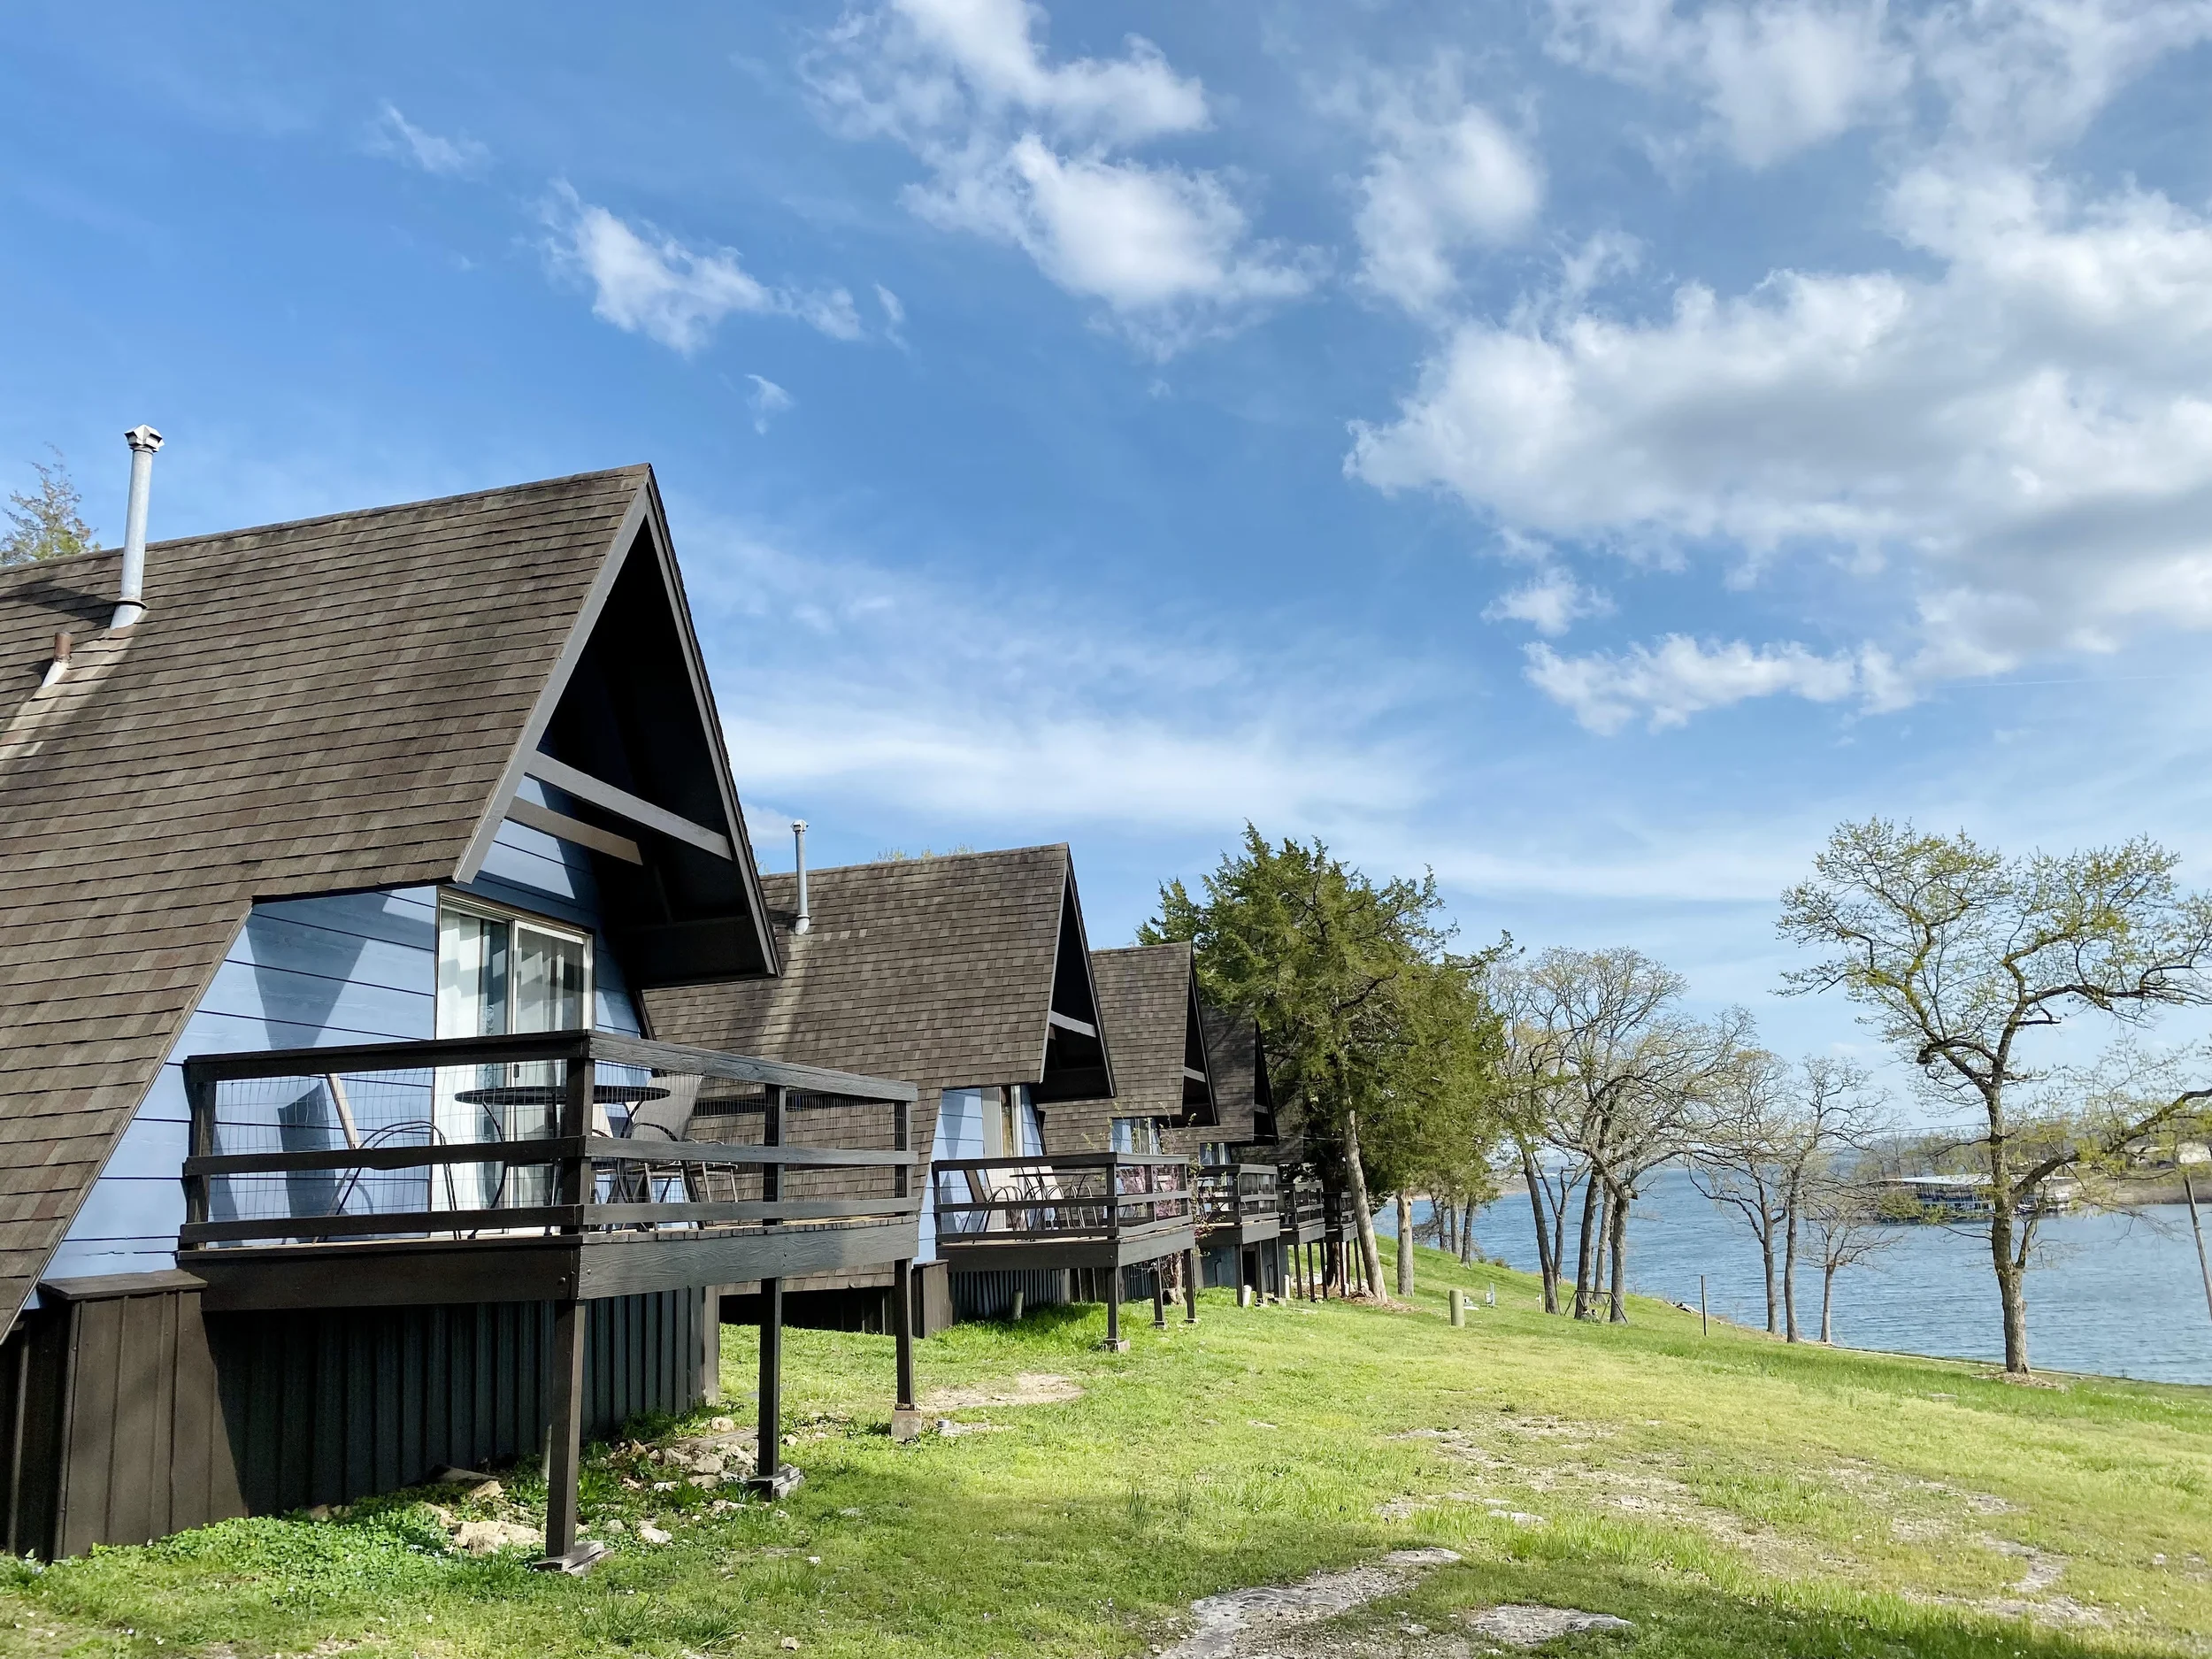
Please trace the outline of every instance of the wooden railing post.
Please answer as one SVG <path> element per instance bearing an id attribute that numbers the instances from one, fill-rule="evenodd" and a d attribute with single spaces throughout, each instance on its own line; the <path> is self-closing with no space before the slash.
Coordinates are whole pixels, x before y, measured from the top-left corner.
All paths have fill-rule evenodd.
<path id="1" fill-rule="evenodd" d="M 579 1144 L 592 1131 L 595 1066 L 586 1042 L 579 1055 L 565 1063 L 564 1087 L 557 1128 L 557 1134 Z M 584 1205 L 593 1195 L 593 1176 L 589 1161 L 580 1154 L 560 1160 L 556 1165 L 556 1205 Z M 559 1229 L 564 1232 L 581 1233 L 581 1225 Z"/>
<path id="2" fill-rule="evenodd" d="M 189 1062 L 183 1069 L 189 1115 L 188 1148 L 191 1156 L 212 1156 L 215 1147 L 215 1112 L 219 1085 Z M 188 1174 L 182 1178 L 187 1224 L 205 1224 L 210 1219 L 209 1178 L 204 1174 Z M 196 1242 L 185 1242 L 179 1248 L 188 1249 L 202 1248 Z"/>

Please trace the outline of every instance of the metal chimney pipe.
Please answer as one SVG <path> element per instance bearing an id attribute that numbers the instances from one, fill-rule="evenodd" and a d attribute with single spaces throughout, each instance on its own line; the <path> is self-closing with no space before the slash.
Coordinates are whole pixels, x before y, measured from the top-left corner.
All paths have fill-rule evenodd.
<path id="1" fill-rule="evenodd" d="M 65 677 L 69 669 L 73 641 L 71 633 L 58 630 L 54 637 L 53 656 L 42 680 L 41 690 L 50 688 Z"/>
<path id="2" fill-rule="evenodd" d="M 119 630 L 133 626 L 144 613 L 143 595 L 146 528 L 152 457 L 164 443 L 160 433 L 142 423 L 125 434 L 132 454 L 123 567 L 119 603 L 111 617 L 111 628 Z"/>
<path id="3" fill-rule="evenodd" d="M 811 922 L 809 902 L 805 852 L 805 840 L 808 825 L 804 820 L 793 820 L 796 861 L 796 913 L 793 926 L 794 934 L 805 934 L 810 931 Z"/>

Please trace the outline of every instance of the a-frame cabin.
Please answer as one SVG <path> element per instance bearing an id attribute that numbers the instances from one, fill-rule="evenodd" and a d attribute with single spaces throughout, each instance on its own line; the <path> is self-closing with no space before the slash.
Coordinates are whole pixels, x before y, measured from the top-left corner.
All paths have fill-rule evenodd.
<path id="1" fill-rule="evenodd" d="M 718 1286 L 860 1266 L 900 1275 L 915 1253 L 919 1194 L 907 1143 L 911 1085 L 657 1041 L 649 998 L 672 986 L 775 976 L 777 951 L 654 479 L 643 466 L 151 546 L 140 618 L 113 614 L 120 561 L 110 552 L 0 572 L 0 1415 L 10 1466 L 7 1548 L 50 1555 L 412 1484 L 433 1469 L 550 1451 L 548 1560 L 574 1567 L 579 1442 L 644 1410 L 682 1410 L 715 1385 Z M 864 1168 L 879 1195 L 827 1210 L 789 1194 L 781 1171 L 796 1164 Z M 761 1482 L 783 1479 L 774 1427 L 777 1343 L 763 1340 Z M 775 1147 L 733 1148 L 702 1126 L 750 1114 Z M 859 1118 L 879 1125 L 865 1148 L 833 1138 Z M 911 1402 L 903 1330 L 896 1391 Z"/>
<path id="2" fill-rule="evenodd" d="M 1175 1159 L 1124 1160 L 1120 1175 L 1161 1187 L 1127 1204 L 1032 1203 L 1022 1194 L 1050 1191 L 1069 1198 L 1116 1175 L 1111 1154 L 1071 1162 L 1061 1156 L 1066 1119 L 1122 1087 L 1118 1040 L 1102 1020 L 1071 856 L 1064 845 L 825 867 L 805 876 L 806 926 L 800 926 L 801 881 L 792 873 L 763 878 L 785 972 L 774 983 L 703 986 L 649 995 L 657 1027 L 686 1041 L 770 1055 L 803 1051 L 852 1071 L 890 1069 L 918 1084 L 917 1143 L 927 1138 L 933 1172 L 921 1223 L 922 1306 L 926 1329 L 949 1317 L 978 1317 L 1108 1293 L 1103 1270 L 1124 1262 L 1149 1262 L 1180 1250 L 1191 1237 L 1190 1195 Z M 886 1317 L 882 1274 L 826 1275 L 790 1287 L 792 1319 L 871 1329 Z"/>

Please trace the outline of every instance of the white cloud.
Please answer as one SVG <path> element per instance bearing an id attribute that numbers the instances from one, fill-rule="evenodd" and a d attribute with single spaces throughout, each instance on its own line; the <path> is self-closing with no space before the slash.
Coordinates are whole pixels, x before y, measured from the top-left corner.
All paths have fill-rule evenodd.
<path id="1" fill-rule="evenodd" d="M 1900 23 L 1911 42 L 1921 73 L 1945 100 L 1955 137 L 2001 153 L 2037 155 L 2076 137 L 2123 86 L 2162 55 L 2212 39 L 2212 4 L 2200 0 L 1984 0 L 1978 4 L 1952 0 L 1909 24 Z"/>
<path id="2" fill-rule="evenodd" d="M 425 130 L 410 122 L 395 104 L 385 102 L 371 131 L 370 148 L 374 153 L 388 156 L 437 175 L 462 175 L 478 171 L 490 161 L 490 150 L 482 142 L 468 138 L 449 139 Z"/>
<path id="3" fill-rule="evenodd" d="M 1000 165 L 915 192 L 915 206 L 933 223 L 998 235 L 1026 250 L 1048 277 L 1071 293 L 1104 301 L 1148 341 L 1170 349 L 1187 338 L 1201 316 L 1216 317 L 1254 303 L 1295 297 L 1311 280 L 1303 267 L 1279 260 L 1277 249 L 1250 243 L 1247 217 L 1218 180 L 1207 173 L 1061 155 L 1033 134 L 1017 140 Z"/>
<path id="4" fill-rule="evenodd" d="M 788 392 L 780 385 L 757 373 L 748 373 L 746 378 L 753 384 L 753 390 L 748 396 L 748 405 L 753 411 L 755 428 L 757 434 L 765 434 L 772 417 L 794 407 L 795 401 Z"/>
<path id="5" fill-rule="evenodd" d="M 544 211 L 553 234 L 548 249 L 557 267 L 582 273 L 595 288 L 594 313 L 627 332 L 641 333 L 687 356 L 703 347 L 720 321 L 732 313 L 790 316 L 838 340 L 857 339 L 862 330 L 850 296 L 843 288 L 803 291 L 770 288 L 745 271 L 733 250 L 695 250 L 649 226 L 634 227 L 604 208 L 580 201 L 572 188 L 558 184 Z"/>
<path id="6" fill-rule="evenodd" d="M 1155 45 L 1139 36 L 1129 36 L 1125 57 L 1105 62 L 1087 58 L 1056 66 L 1048 65 L 1035 35 L 1047 21 L 1043 10 L 1023 0 L 892 0 L 891 9 L 936 62 L 950 68 L 977 101 L 989 109 L 1013 109 L 1046 119 L 1071 135 L 1132 142 L 1164 134 L 1195 130 L 1208 119 L 1202 84 L 1177 75 Z M 916 91 L 923 98 L 938 96 L 923 70 Z"/>
<path id="7" fill-rule="evenodd" d="M 1769 0 L 1763 4 L 1712 4 L 1683 16 L 1672 0 L 1552 0 L 1555 51 L 1570 61 L 1636 85 L 1679 86 L 1705 108 L 1715 137 L 1747 165 L 1761 167 L 1834 136 L 1893 103 L 1909 81 L 1909 58 L 1884 28 L 1887 8 L 1880 0 Z"/>
<path id="8" fill-rule="evenodd" d="M 1051 63 L 1039 42 L 1045 13 L 1020 0 L 897 0 L 846 19 L 806 67 L 823 108 L 853 136 L 892 136 L 927 165 L 930 176 L 905 192 L 909 207 L 935 225 L 974 232 L 1021 249 L 1048 279 L 1076 296 L 1102 302 L 1117 327 L 1160 356 L 1243 320 L 1256 307 L 1302 295 L 1317 277 L 1315 256 L 1254 237 L 1248 212 L 1220 173 L 1142 162 L 1125 152 L 1144 140 L 1202 129 L 1210 120 L 1202 84 L 1177 73 L 1151 42 L 1131 35 L 1118 58 Z"/>
<path id="9" fill-rule="evenodd" d="M 1909 678 L 1990 672 L 2045 650 L 2112 650 L 2146 627 L 2212 628 L 2212 221 L 2155 194 L 2139 191 L 2083 203 L 2025 173 L 1926 170 L 1902 180 L 1889 201 L 1893 232 L 1935 274 L 1778 273 L 1732 297 L 1686 283 L 1664 315 L 1628 321 L 1563 296 L 1502 322 L 1467 321 L 1442 339 L 1393 423 L 1358 426 L 1347 470 L 1380 488 L 1440 488 L 1490 518 L 1540 535 L 1593 539 L 1648 553 L 1721 541 L 1765 559 L 1801 548 L 1899 572 L 1918 620 Z"/>
<path id="10" fill-rule="evenodd" d="M 801 557 L 711 522 L 683 533 L 687 585 L 711 661 L 741 661 L 746 694 L 722 705 L 740 784 L 807 816 L 831 797 L 893 816 L 935 815 L 993 835 L 1063 834 L 1094 826 L 1225 833 L 1249 816 L 1299 832 L 1412 809 L 1436 773 L 1388 732 L 1403 682 L 1344 673 L 1340 644 L 1303 640 L 1289 656 L 1307 666 L 1286 673 L 1276 651 L 1257 661 L 1209 638 L 1167 634 L 1151 619 L 1116 617 L 1053 594 L 999 590 L 968 579 L 950 582 L 815 551 Z"/>
<path id="11" fill-rule="evenodd" d="M 1623 655 L 1601 653 L 1564 657 L 1540 642 L 1527 647 L 1528 679 L 1541 690 L 1572 711 L 1585 727 L 1602 734 L 1614 733 L 1640 713 L 1655 731 L 1685 724 L 1693 714 L 1757 698 L 1786 694 L 1824 704 L 1860 696 L 1878 708 L 1894 695 L 1895 674 L 1885 657 L 1870 648 L 1859 655 L 1819 656 L 1797 644 L 1755 647 L 1739 641 L 1707 646 L 1682 634 L 1669 634 L 1655 649 L 1638 644 Z"/>
<path id="12" fill-rule="evenodd" d="M 1606 595 L 1581 586 L 1565 571 L 1552 568 L 1503 595 L 1483 611 L 1486 619 L 1524 621 L 1548 638 L 1564 634 L 1576 619 L 1610 613 L 1614 606 Z"/>
<path id="13" fill-rule="evenodd" d="M 1681 93 L 1703 109 L 1707 137 L 1755 168 L 1770 165 L 1864 123 L 1909 122 L 1921 113 L 1911 95 L 1921 89 L 1947 144 L 2016 159 L 2037 157 L 2073 139 L 2124 85 L 2161 56 L 2212 38 L 2212 4 L 2206 0 L 1948 0 L 1911 10 L 1879 0 L 1726 0 L 1686 7 L 1678 0 L 1551 0 L 1553 52 L 1568 61 L 1630 84 Z"/>
<path id="14" fill-rule="evenodd" d="M 1457 70 L 1449 64 L 1422 81 L 1385 87 L 1371 119 L 1376 154 L 1360 187 L 1363 202 L 1355 224 L 1363 255 L 1361 278 L 1374 291 L 1418 314 L 1446 303 L 1458 287 L 1455 257 L 1471 247 L 1507 243 L 1522 236 L 1535 220 L 1544 193 L 1543 172 L 1521 139 L 1486 110 L 1466 102 L 1459 92 Z"/>

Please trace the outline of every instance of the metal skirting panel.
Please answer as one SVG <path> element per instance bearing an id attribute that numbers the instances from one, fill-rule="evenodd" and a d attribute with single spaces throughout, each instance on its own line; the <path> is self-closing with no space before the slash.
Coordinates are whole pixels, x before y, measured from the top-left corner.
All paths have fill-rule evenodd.
<path id="1" fill-rule="evenodd" d="M 476 1468 L 540 1452 L 548 1414 L 553 1305 L 541 1302 L 212 1315 L 206 1319 L 221 1386 L 228 1442 L 248 1509 L 259 1514 L 343 1501 L 422 1481 L 439 1465 Z M 703 1394 L 705 1334 L 703 1292 L 670 1291 L 587 1302 L 586 1436 L 607 1436 L 635 1416 L 685 1411 Z"/>
<path id="2" fill-rule="evenodd" d="M 130 1293 L 65 1299 L 25 1315 L 0 1351 L 0 1422 L 7 1428 L 6 1545 L 10 1553 L 53 1557 L 80 1554 L 97 1543 L 137 1543 L 244 1511 L 223 1441 L 218 1381 L 200 1317 L 198 1282 L 171 1273 L 129 1276 Z"/>
<path id="3" fill-rule="evenodd" d="M 1251 1282 L 1268 1294 L 1281 1294 L 1287 1280 L 1286 1257 L 1287 1245 L 1271 1238 L 1261 1243 L 1243 1246 L 1220 1245 L 1202 1248 L 1200 1272 L 1202 1287 L 1233 1289 Z"/>
<path id="4" fill-rule="evenodd" d="M 58 1559 L 104 1543 L 136 1543 L 221 1518 L 342 1502 L 420 1482 L 442 1463 L 474 1468 L 540 1452 L 546 1422 L 553 1304 L 515 1302 L 204 1314 L 198 1283 L 179 1272 L 120 1294 L 84 1279 L 23 1318 L 0 1351 L 0 1422 L 6 1450 L 6 1544 L 10 1552 Z M 608 1436 L 633 1417 L 687 1410 L 704 1393 L 713 1356 L 703 1292 L 674 1290 L 587 1303 L 587 1435 Z"/>
<path id="5" fill-rule="evenodd" d="M 1021 1293 L 1025 1310 L 1061 1305 L 1079 1299 L 1079 1286 L 1071 1286 L 1071 1280 L 1079 1276 L 1077 1270 L 1038 1269 L 980 1272 L 955 1272 L 949 1275 L 952 1313 L 956 1319 L 1002 1319 L 1010 1317 L 1016 1292 Z"/>
<path id="6" fill-rule="evenodd" d="M 785 1325 L 791 1327 L 883 1335 L 892 1332 L 891 1291 L 887 1282 L 815 1286 L 795 1289 L 786 1280 L 783 1310 Z M 940 1333 L 956 1321 L 948 1268 L 943 1262 L 915 1263 L 911 1270 L 914 1336 L 923 1338 Z M 763 1314 L 757 1284 L 725 1286 L 720 1304 L 723 1324 L 758 1325 Z"/>

